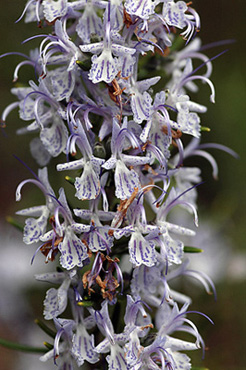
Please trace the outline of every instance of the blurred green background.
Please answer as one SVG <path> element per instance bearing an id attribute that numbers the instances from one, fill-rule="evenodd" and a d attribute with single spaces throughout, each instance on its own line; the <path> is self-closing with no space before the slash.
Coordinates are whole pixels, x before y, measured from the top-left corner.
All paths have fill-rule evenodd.
<path id="1" fill-rule="evenodd" d="M 246 368 L 245 344 L 246 340 L 246 251 L 245 247 L 246 233 L 246 173 L 245 169 L 246 157 L 246 126 L 245 122 L 246 90 L 245 61 L 246 54 L 244 25 L 246 17 L 245 1 L 211 0 L 197 0 L 192 3 L 201 16 L 202 28 L 199 35 L 205 44 L 226 39 L 236 39 L 234 44 L 206 50 L 206 54 L 211 57 L 228 48 L 228 52 L 214 61 L 212 79 L 216 89 L 216 105 L 210 104 L 208 86 L 202 86 L 199 93 L 199 102 L 209 106 L 208 112 L 201 117 L 203 125 L 211 128 L 211 133 L 203 133 L 203 142 L 217 142 L 228 146 L 236 151 L 240 156 L 240 160 L 236 160 L 225 153 L 215 150 L 210 152 L 216 156 L 219 167 L 219 180 L 215 182 L 212 178 L 210 166 L 204 161 L 199 159 L 192 163 L 204 166 L 203 176 L 206 182 L 199 189 L 200 198 L 199 203 L 201 215 L 219 230 L 219 234 L 231 244 L 232 250 L 224 267 L 225 271 L 224 278 L 217 283 L 218 301 L 216 302 L 204 293 L 194 298 L 193 308 L 206 313 L 216 322 L 214 327 L 203 320 L 199 320 L 199 327 L 208 347 L 205 360 L 201 361 L 201 353 L 194 355 L 197 366 L 206 367 L 212 370 L 242 370 Z M 29 172 L 13 157 L 13 153 L 23 159 L 33 170 L 37 166 L 30 157 L 28 149 L 29 137 L 18 137 L 15 133 L 16 128 L 23 126 L 14 112 L 7 119 L 7 128 L 0 133 L 1 189 L 1 219 L 3 223 L 5 215 L 14 213 L 20 206 L 15 204 L 14 196 L 16 185 L 22 180 L 29 177 Z M 25 45 L 20 44 L 26 37 L 43 32 L 34 24 L 14 23 L 23 9 L 24 1 L 12 2 L 0 2 L 0 54 L 10 51 L 25 52 L 39 44 L 35 40 Z M 0 60 L 0 111 L 15 99 L 9 91 L 15 66 L 22 59 L 10 56 Z M 4 370 L 15 370 L 13 357 L 11 351 L 0 348 L 0 368 Z M 5 335 L 7 328 L 0 320 L 0 336 Z M 25 66 L 20 76 L 25 78 L 32 69 Z M 35 197 L 36 189 L 30 187 L 30 191 Z M 216 258 L 216 245 L 214 245 L 214 255 Z M 50 181 L 54 184 L 55 174 Z M 21 208 L 27 205 L 24 200 Z M 14 264 L 14 256 L 10 263 Z"/>

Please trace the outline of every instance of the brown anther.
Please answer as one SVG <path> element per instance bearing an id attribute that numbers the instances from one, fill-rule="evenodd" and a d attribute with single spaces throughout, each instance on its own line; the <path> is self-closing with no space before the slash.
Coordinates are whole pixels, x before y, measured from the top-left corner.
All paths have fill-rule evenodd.
<path id="1" fill-rule="evenodd" d="M 192 5 L 193 2 L 191 1 L 185 4 L 188 6 L 188 7 Z"/>
<path id="2" fill-rule="evenodd" d="M 114 230 L 110 229 L 109 228 L 108 234 L 109 236 L 113 236 L 114 232 Z"/>
<path id="3" fill-rule="evenodd" d="M 94 220 L 91 219 L 91 222 L 92 226 L 95 226 L 95 224 Z"/>
<path id="4" fill-rule="evenodd" d="M 43 80 L 46 76 L 46 75 L 43 71 L 40 76 Z"/>
<path id="5" fill-rule="evenodd" d="M 121 100 L 121 96 L 122 92 L 127 88 L 125 87 L 121 89 L 116 79 L 113 79 L 111 83 L 111 85 L 107 85 L 108 88 L 108 92 L 111 99 L 112 100 L 116 103 L 119 104 L 119 100 Z M 117 98 L 118 97 L 120 98 Z"/>
<path id="6" fill-rule="evenodd" d="M 105 289 L 107 285 L 104 280 L 103 282 L 101 278 L 99 275 L 96 277 L 96 282 L 102 290 L 106 290 Z"/>
<path id="7" fill-rule="evenodd" d="M 109 262 L 114 262 L 114 261 L 111 257 L 107 255 L 106 258 Z"/>
<path id="8" fill-rule="evenodd" d="M 116 76 L 118 79 L 128 80 L 131 76 L 130 74 L 130 76 L 122 77 L 121 75 L 121 71 L 119 71 Z"/>
<path id="9" fill-rule="evenodd" d="M 84 289 L 86 289 L 88 282 L 88 275 L 90 274 L 91 270 L 86 271 L 83 275 L 82 280 L 82 281 Z"/>
<path id="10" fill-rule="evenodd" d="M 134 190 L 129 199 L 124 200 L 120 200 L 120 203 L 118 207 L 117 212 L 112 222 L 112 227 L 116 227 L 120 226 L 127 212 L 127 210 L 131 204 L 134 200 L 138 192 L 138 188 L 134 188 Z M 113 235 L 113 230 L 109 230 L 108 233 L 109 235 Z"/>
<path id="11" fill-rule="evenodd" d="M 152 174 L 156 176 L 157 175 L 159 174 L 155 171 L 154 170 L 150 165 L 146 164 L 144 166 L 144 170 L 148 172 L 151 171 Z M 152 182 L 151 183 L 152 185 Z"/>
<path id="12" fill-rule="evenodd" d="M 60 19 L 58 18 L 54 19 L 54 20 L 50 22 L 46 19 L 45 20 L 46 24 L 49 26 L 53 26 L 55 23 L 57 19 Z"/>
<path id="13" fill-rule="evenodd" d="M 154 327 L 153 324 L 147 324 L 149 325 L 141 326 L 141 330 L 147 329 L 150 328 L 152 329 Z"/>
<path id="14" fill-rule="evenodd" d="M 148 139 L 145 144 L 144 144 L 141 148 L 144 153 L 148 144 L 152 144 L 151 143 Z"/>
<path id="15" fill-rule="evenodd" d="M 6 126 L 6 124 L 4 120 L 0 120 L 0 126 L 1 128 L 5 128 Z"/>
<path id="16" fill-rule="evenodd" d="M 170 53 L 170 49 L 171 48 L 167 47 L 163 50 L 163 53 L 159 48 L 155 47 L 154 48 L 154 53 L 156 53 L 164 57 L 167 57 Z"/>
<path id="17" fill-rule="evenodd" d="M 88 257 L 91 258 L 93 254 L 91 250 L 89 248 L 88 242 L 84 239 L 81 240 L 84 245 L 85 245 L 87 249 Z"/>
<path id="18" fill-rule="evenodd" d="M 127 28 L 128 28 L 136 22 L 133 23 L 132 19 L 129 13 L 126 12 L 125 8 L 123 8 L 123 21 Z"/>
<path id="19" fill-rule="evenodd" d="M 112 93 L 116 96 L 121 95 L 122 93 L 126 88 L 125 86 L 122 90 L 120 87 L 116 79 L 113 79 L 111 83 L 112 83 L 112 85 L 114 88 L 114 93 Z"/>
<path id="20" fill-rule="evenodd" d="M 177 145 L 175 141 L 173 141 L 179 139 L 182 135 L 182 133 L 178 128 L 176 132 L 174 129 L 171 129 L 172 142 L 173 146 L 177 147 Z M 168 130 L 167 126 L 162 126 L 162 129 L 161 127 L 162 132 L 166 134 L 166 135 L 168 134 Z"/>

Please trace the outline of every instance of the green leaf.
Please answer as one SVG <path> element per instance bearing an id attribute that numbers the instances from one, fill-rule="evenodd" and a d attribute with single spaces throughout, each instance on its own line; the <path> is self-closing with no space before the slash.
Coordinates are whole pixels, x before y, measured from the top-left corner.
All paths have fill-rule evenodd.
<path id="1" fill-rule="evenodd" d="M 0 338 L 0 345 L 1 345 L 7 348 L 24 352 L 35 353 L 46 353 L 48 349 L 39 347 L 34 347 L 27 345 L 25 345 L 10 341 Z"/>
<path id="2" fill-rule="evenodd" d="M 187 253 L 199 253 L 203 252 L 203 250 L 199 248 L 190 246 L 184 246 L 184 252 Z"/>
<path id="3" fill-rule="evenodd" d="M 56 333 L 51 329 L 43 322 L 38 319 L 35 319 L 35 323 L 47 334 L 53 338 L 57 337 L 56 336 Z"/>
<path id="4" fill-rule="evenodd" d="M 24 230 L 24 226 L 17 221 L 12 217 L 11 216 L 7 216 L 6 219 L 7 222 L 19 230 L 23 232 Z"/>
<path id="5" fill-rule="evenodd" d="M 192 367 L 191 370 L 210 370 L 208 368 L 200 367 Z"/>

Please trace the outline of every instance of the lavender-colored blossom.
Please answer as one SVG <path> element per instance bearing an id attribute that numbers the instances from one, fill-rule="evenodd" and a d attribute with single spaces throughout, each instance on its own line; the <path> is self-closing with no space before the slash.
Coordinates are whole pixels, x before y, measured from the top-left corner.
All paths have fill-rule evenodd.
<path id="1" fill-rule="evenodd" d="M 92 62 L 92 66 L 89 73 L 89 78 L 93 83 L 97 83 L 103 81 L 107 83 L 111 83 L 119 72 L 120 72 L 122 59 L 116 58 L 118 57 L 122 57 L 126 54 L 131 57 L 136 51 L 135 49 L 121 45 L 118 43 L 112 42 L 111 35 L 110 17 L 110 13 L 108 10 L 108 16 L 109 20 L 106 24 L 105 29 L 105 38 L 103 42 L 93 43 L 95 44 L 80 45 L 80 49 L 84 52 L 90 52 L 94 54 L 100 54 L 100 56 L 94 55 L 91 60 Z M 135 59 L 131 59 L 134 65 Z M 114 54 L 116 57 L 113 57 Z"/>
<path id="2" fill-rule="evenodd" d="M 200 314 L 212 322 L 204 313 L 187 310 L 192 298 L 173 288 L 173 282 L 187 277 L 195 279 L 202 284 L 208 294 L 216 294 L 213 282 L 204 272 L 189 267 L 185 252 L 200 252 L 200 247 L 185 246 L 185 240 L 194 238 L 195 232 L 186 226 L 187 222 L 180 209 L 188 211 L 187 216 L 192 217 L 198 227 L 196 188 L 201 181 L 201 170 L 197 167 L 186 167 L 186 159 L 192 156 L 200 156 L 208 160 L 212 167 L 214 179 L 218 174 L 217 162 L 206 149 L 215 148 L 220 149 L 236 157 L 236 153 L 221 144 L 200 142 L 202 130 L 200 114 L 206 112 L 207 107 L 191 99 L 190 94 L 198 91 L 198 81 L 207 84 L 211 90 L 210 101 L 215 102 L 215 89 L 211 81 L 212 61 L 224 52 L 210 59 L 203 52 L 200 39 L 193 39 L 200 28 L 200 16 L 189 4 L 179 0 L 28 0 L 18 22 L 24 17 L 26 22 L 36 21 L 45 33 L 29 37 L 25 42 L 41 39 L 40 46 L 28 55 L 17 52 L 3 54 L 1 58 L 13 54 L 24 58 L 14 70 L 14 83 L 19 77 L 19 70 L 24 66 L 32 66 L 36 79 L 27 85 L 14 86 L 12 90 L 17 100 L 5 108 L 1 121 L 3 127 L 13 109 L 18 108 L 20 118 L 28 124 L 18 130 L 18 134 L 32 133 L 39 134 L 30 141 L 31 153 L 41 167 L 46 166 L 52 157 L 59 157 L 58 171 L 71 170 L 75 175 L 65 177 L 75 187 L 75 199 L 70 195 L 67 200 L 63 187 L 57 197 L 49 182 L 47 168 L 42 168 L 34 178 L 22 181 L 17 188 L 16 199 L 20 200 L 23 186 L 27 183 L 35 184 L 44 194 L 45 204 L 21 210 L 16 213 L 26 217 L 23 240 L 27 244 L 40 243 L 32 259 L 40 252 L 45 256 L 45 262 L 58 260 L 57 272 L 36 275 L 36 279 L 53 285 L 46 292 L 43 312 L 45 320 L 53 320 L 56 332 L 45 328 L 54 338 L 54 344 L 45 343 L 49 350 L 41 357 L 41 361 L 52 360 L 59 370 L 72 370 L 81 366 L 114 370 L 191 370 L 191 359 L 183 352 L 206 347 L 196 325 L 188 318 L 191 313 Z M 176 338 L 178 332 L 189 333 L 190 341 Z M 180 36 L 187 41 L 183 48 L 178 40 Z M 193 69 L 193 60 L 202 63 Z M 45 34 L 47 25 L 49 34 Z"/>
<path id="3" fill-rule="evenodd" d="M 92 155 L 92 149 L 84 130 L 78 118 L 76 122 L 79 129 L 78 134 L 73 135 L 70 141 L 70 146 L 69 150 L 72 154 L 76 153 L 75 144 L 77 144 L 83 156 L 81 159 L 77 160 L 67 163 L 58 165 L 57 168 L 58 171 L 68 170 L 83 169 L 82 177 L 76 177 L 75 182 L 76 193 L 76 197 L 82 200 L 85 199 L 95 199 L 99 195 L 100 191 L 100 181 L 99 177 L 100 171 L 100 166 L 104 163 L 104 159 L 97 158 Z"/>

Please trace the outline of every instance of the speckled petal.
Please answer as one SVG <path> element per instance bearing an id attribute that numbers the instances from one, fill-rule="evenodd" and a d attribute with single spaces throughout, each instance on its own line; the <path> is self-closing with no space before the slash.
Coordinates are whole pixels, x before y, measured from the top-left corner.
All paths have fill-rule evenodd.
<path id="1" fill-rule="evenodd" d="M 72 350 L 72 354 L 76 357 L 76 361 L 79 367 L 83 365 L 84 361 L 87 361 L 92 364 L 96 363 L 99 359 L 99 355 L 94 350 L 94 337 L 93 335 L 89 335 L 85 328 L 84 324 L 81 323 L 77 325 L 77 329 L 75 334 L 74 334 L 72 342 L 73 342 Z"/>
<path id="2" fill-rule="evenodd" d="M 92 3 L 88 3 L 85 8 L 83 14 L 79 20 L 78 24 L 77 25 L 76 30 L 79 36 L 83 41 L 83 42 L 87 44 L 91 42 L 90 41 L 91 35 L 96 35 L 100 38 L 103 34 L 103 29 L 102 22 L 101 18 L 97 15 L 94 7 Z"/>
<path id="3" fill-rule="evenodd" d="M 92 163 L 89 161 L 85 163 L 84 170 L 81 177 L 76 177 L 75 184 L 76 192 L 75 196 L 79 199 L 81 200 L 88 199 L 95 199 L 98 195 L 100 192 L 100 182 L 98 174 L 94 171 Z"/>
<path id="4" fill-rule="evenodd" d="M 135 188 L 140 188 L 140 184 L 138 174 L 133 170 L 129 170 L 126 166 L 123 161 L 119 160 L 118 159 L 116 163 L 115 176 L 115 181 L 116 189 L 115 193 L 116 197 L 121 199 L 123 200 L 129 198 L 132 194 Z"/>
<path id="5" fill-rule="evenodd" d="M 111 346 L 111 354 L 106 357 L 106 359 L 108 363 L 108 370 L 127 370 L 128 368 L 125 358 L 124 351 L 118 344 L 115 344 Z"/>
<path id="6" fill-rule="evenodd" d="M 129 248 L 130 260 L 134 265 L 139 266 L 143 264 L 149 267 L 154 266 L 157 260 L 156 257 L 155 247 L 153 242 L 149 241 L 147 241 L 144 237 L 139 231 L 135 231 L 132 235 L 130 240 L 129 243 Z"/>
<path id="7" fill-rule="evenodd" d="M 72 230 L 70 226 L 68 226 L 66 230 L 65 236 L 63 240 L 59 245 L 58 247 L 61 253 L 60 262 L 63 268 L 70 270 L 76 266 L 81 267 L 83 266 L 83 262 L 88 256 L 86 247 L 82 242 L 75 234 Z"/>
<path id="8" fill-rule="evenodd" d="M 56 100 L 60 101 L 64 99 L 69 100 L 74 89 L 75 80 L 75 76 L 73 72 L 71 71 L 67 71 L 66 67 L 61 67 L 54 70 L 50 71 L 49 71 L 48 75 L 50 76 L 53 90 L 53 94 Z"/>
<path id="9" fill-rule="evenodd" d="M 43 1 L 44 13 L 45 19 L 49 22 L 51 22 L 55 20 L 56 18 L 65 16 L 67 12 L 67 0 L 55 0 L 57 1 L 49 0 L 45 0 Z"/>
<path id="10" fill-rule="evenodd" d="M 23 238 L 24 243 L 29 244 L 33 243 L 34 242 L 38 242 L 41 236 L 44 234 L 46 227 L 49 214 L 49 211 L 47 207 L 44 207 L 43 210 L 42 214 L 38 219 L 32 218 L 28 218 L 25 222 L 25 224 Z"/>
<path id="11" fill-rule="evenodd" d="M 58 119 L 54 117 L 54 122 L 50 128 L 46 128 L 42 129 L 40 134 L 40 138 L 45 148 L 49 153 L 52 157 L 56 157 L 66 149 L 66 145 L 68 137 L 68 134 L 67 129 L 62 120 Z"/>
<path id="12" fill-rule="evenodd" d="M 150 95 L 146 91 L 142 94 L 137 91 L 136 91 L 132 93 L 131 98 L 131 106 L 133 113 L 135 123 L 136 122 L 140 124 L 142 121 L 147 120 L 150 118 L 151 106 L 152 99 Z"/>
<path id="13" fill-rule="evenodd" d="M 112 81 L 116 76 L 118 72 L 118 59 L 113 57 L 110 50 L 109 50 L 104 49 L 100 56 L 98 56 L 94 55 L 91 60 L 92 60 L 92 65 L 91 69 L 89 73 L 89 78 L 93 83 L 97 83 L 101 81 L 108 83 L 112 82 Z"/>
<path id="14" fill-rule="evenodd" d="M 185 19 L 185 13 L 188 8 L 185 2 L 183 1 L 179 1 L 175 4 L 173 1 L 169 1 L 164 5 L 163 10 L 163 17 L 165 21 L 166 21 L 168 25 L 180 28 L 180 29 L 184 28 L 186 24 Z"/>
<path id="15" fill-rule="evenodd" d="M 67 295 L 68 289 L 70 285 L 70 279 L 66 279 L 58 289 L 52 288 L 47 291 L 46 296 L 44 302 L 44 318 L 47 320 L 53 319 L 58 316 L 65 311 L 67 304 Z"/>
<path id="16" fill-rule="evenodd" d="M 151 0 L 127 0 L 125 3 L 125 8 L 127 12 L 128 13 L 139 17 L 143 19 L 148 19 L 150 15 L 154 13 L 155 5 L 155 0 L 154 2 Z"/>

